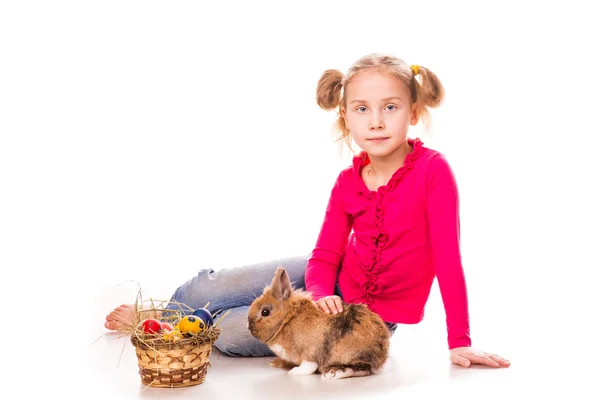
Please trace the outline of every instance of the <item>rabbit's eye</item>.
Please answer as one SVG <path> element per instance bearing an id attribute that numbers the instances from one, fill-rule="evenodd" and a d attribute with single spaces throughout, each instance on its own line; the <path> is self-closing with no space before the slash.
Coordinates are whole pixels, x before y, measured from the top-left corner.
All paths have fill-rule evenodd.
<path id="1" fill-rule="evenodd" d="M 270 310 L 266 309 L 264 309 L 261 311 L 261 315 L 264 317 L 266 317 L 270 315 Z"/>

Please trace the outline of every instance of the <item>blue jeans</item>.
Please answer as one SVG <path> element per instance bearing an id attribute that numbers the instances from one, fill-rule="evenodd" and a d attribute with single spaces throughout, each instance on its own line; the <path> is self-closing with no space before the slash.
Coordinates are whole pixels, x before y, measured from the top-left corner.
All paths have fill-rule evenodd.
<path id="1" fill-rule="evenodd" d="M 213 314 L 218 313 L 215 317 L 215 322 L 223 312 L 230 311 L 220 322 L 221 333 L 214 346 L 222 353 L 231 356 L 273 356 L 274 354 L 268 347 L 250 334 L 247 327 L 247 317 L 249 307 L 254 300 L 263 293 L 263 289 L 271 283 L 275 271 L 280 264 L 285 268 L 294 289 L 305 289 L 304 276 L 306 268 L 310 255 L 300 256 L 274 260 L 266 262 L 215 271 L 211 269 L 204 269 L 177 289 L 172 296 L 171 301 L 184 304 L 193 309 L 203 307 L 209 302 L 207 309 Z M 396 324 L 387 323 L 391 333 L 395 332 Z M 177 305 L 169 304 L 166 308 L 179 309 Z M 336 285 L 336 294 L 343 297 Z"/>

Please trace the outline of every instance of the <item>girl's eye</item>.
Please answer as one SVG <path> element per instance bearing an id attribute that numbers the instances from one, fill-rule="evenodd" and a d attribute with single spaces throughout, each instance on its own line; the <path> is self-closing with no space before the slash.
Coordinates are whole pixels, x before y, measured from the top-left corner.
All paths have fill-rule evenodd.
<path id="1" fill-rule="evenodd" d="M 264 309 L 261 311 L 261 315 L 264 317 L 266 317 L 270 315 L 270 311 L 266 309 Z"/>
<path id="2" fill-rule="evenodd" d="M 359 106 L 358 108 L 357 106 L 357 111 L 362 113 L 367 111 L 367 108 L 364 106 Z"/>
<path id="3" fill-rule="evenodd" d="M 389 106 L 388 104 L 385 108 L 387 109 L 385 110 L 392 111 L 396 109 L 396 106 L 391 104 Z"/>

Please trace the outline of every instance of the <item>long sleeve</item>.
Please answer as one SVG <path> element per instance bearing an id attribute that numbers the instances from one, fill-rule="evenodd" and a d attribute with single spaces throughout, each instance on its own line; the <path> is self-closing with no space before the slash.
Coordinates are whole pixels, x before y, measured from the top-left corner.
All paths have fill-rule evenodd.
<path id="1" fill-rule="evenodd" d="M 450 166 L 443 155 L 438 154 L 429 160 L 427 176 L 427 215 L 435 274 L 438 281 L 446 315 L 448 345 L 450 349 L 458 347 L 471 346 L 467 292 L 460 250 L 460 232 L 459 199 L 456 181 Z"/>
<path id="2" fill-rule="evenodd" d="M 314 249 L 308 263 L 305 276 L 305 282 L 307 291 L 312 293 L 313 299 L 316 300 L 333 294 L 339 266 L 347 244 L 352 224 L 351 217 L 343 210 L 342 201 L 342 191 L 341 187 L 343 176 L 342 172 L 338 177 L 331 192 L 321 229 Z"/>

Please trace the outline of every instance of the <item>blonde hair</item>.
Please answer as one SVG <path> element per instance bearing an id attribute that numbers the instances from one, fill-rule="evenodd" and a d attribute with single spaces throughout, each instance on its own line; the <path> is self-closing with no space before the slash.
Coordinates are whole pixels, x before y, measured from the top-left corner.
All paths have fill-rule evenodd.
<path id="1" fill-rule="evenodd" d="M 350 68 L 345 76 L 340 70 L 330 69 L 324 71 L 318 82 L 316 97 L 317 103 L 323 110 L 332 110 L 337 109 L 338 116 L 334 124 L 334 130 L 338 132 L 339 136 L 337 140 L 344 140 L 351 150 L 351 140 L 350 133 L 341 114 L 341 109 L 346 107 L 346 95 L 345 90 L 357 74 L 368 69 L 376 69 L 389 73 L 402 81 L 409 89 L 411 96 L 411 105 L 415 104 L 418 117 L 424 121 L 426 128 L 429 124 L 429 109 L 437 107 L 442 103 L 445 94 L 443 86 L 435 74 L 423 66 L 410 66 L 400 59 L 393 56 L 374 53 L 365 56 L 356 61 Z M 416 79 L 420 75 L 420 82 Z"/>

